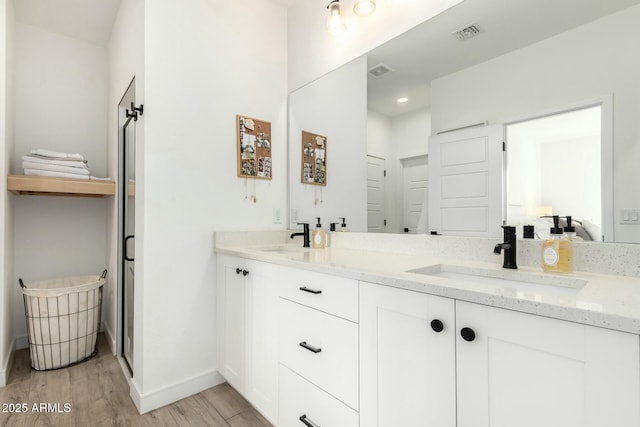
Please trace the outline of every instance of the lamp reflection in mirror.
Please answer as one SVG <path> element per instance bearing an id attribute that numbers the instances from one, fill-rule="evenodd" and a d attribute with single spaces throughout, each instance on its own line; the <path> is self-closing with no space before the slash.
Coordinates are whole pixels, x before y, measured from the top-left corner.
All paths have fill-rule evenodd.
<path id="1" fill-rule="evenodd" d="M 376 10 L 376 5 L 374 0 L 356 0 L 354 6 L 354 12 L 356 15 L 365 17 L 370 15 Z"/>
<path id="2" fill-rule="evenodd" d="M 337 35 L 341 34 L 345 31 L 346 27 L 342 20 L 341 13 L 341 9 L 339 0 L 334 0 L 326 7 L 329 11 L 328 23 L 327 26 L 329 34 L 336 36 Z"/>

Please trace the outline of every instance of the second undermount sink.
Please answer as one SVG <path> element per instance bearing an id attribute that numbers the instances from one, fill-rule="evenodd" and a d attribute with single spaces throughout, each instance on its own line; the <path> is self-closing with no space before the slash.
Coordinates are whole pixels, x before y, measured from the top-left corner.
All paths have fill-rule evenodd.
<path id="1" fill-rule="evenodd" d="M 575 278 L 522 272 L 515 270 L 497 270 L 442 264 L 438 264 L 406 271 L 406 272 L 462 281 L 481 287 L 511 289 L 516 291 L 531 292 L 542 294 L 571 295 L 576 294 L 587 284 L 586 280 Z"/>

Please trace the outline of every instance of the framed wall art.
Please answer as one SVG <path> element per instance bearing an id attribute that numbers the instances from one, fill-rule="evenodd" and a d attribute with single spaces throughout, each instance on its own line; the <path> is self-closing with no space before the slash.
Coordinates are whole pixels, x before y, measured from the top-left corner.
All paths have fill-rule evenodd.
<path id="1" fill-rule="evenodd" d="M 241 115 L 236 115 L 237 139 L 237 169 L 239 177 L 265 179 L 272 179 L 272 152 L 271 123 L 269 122 Z"/>
<path id="2" fill-rule="evenodd" d="M 308 184 L 326 186 L 327 178 L 327 137 L 309 132 L 302 131 L 301 155 L 301 183 Z"/>

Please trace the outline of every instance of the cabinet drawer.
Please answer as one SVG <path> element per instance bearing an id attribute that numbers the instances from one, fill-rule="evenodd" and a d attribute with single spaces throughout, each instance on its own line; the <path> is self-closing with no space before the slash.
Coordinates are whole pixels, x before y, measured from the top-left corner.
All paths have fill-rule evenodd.
<path id="1" fill-rule="evenodd" d="M 280 296 L 307 306 L 357 322 L 358 318 L 358 284 L 356 280 L 349 279 L 308 271 L 289 269 L 283 269 L 280 285 Z"/>
<path id="2" fill-rule="evenodd" d="M 280 362 L 357 411 L 358 405 L 358 324 L 285 300 L 280 299 Z"/>
<path id="3" fill-rule="evenodd" d="M 327 427 L 358 427 L 358 413 L 284 366 L 280 364 L 279 385 L 280 389 L 279 422 L 279 427 L 305 427 L 301 417 L 312 425 Z"/>

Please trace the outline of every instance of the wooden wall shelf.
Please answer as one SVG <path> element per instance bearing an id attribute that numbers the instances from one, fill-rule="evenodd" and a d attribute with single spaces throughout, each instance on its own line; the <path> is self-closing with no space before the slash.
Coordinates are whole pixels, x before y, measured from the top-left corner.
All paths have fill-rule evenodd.
<path id="1" fill-rule="evenodd" d="M 115 195 L 116 188 L 114 181 L 72 179 L 21 175 L 9 175 L 7 178 L 7 186 L 8 190 L 15 194 L 24 195 L 39 195 L 58 196 L 81 197 L 106 197 Z"/>

